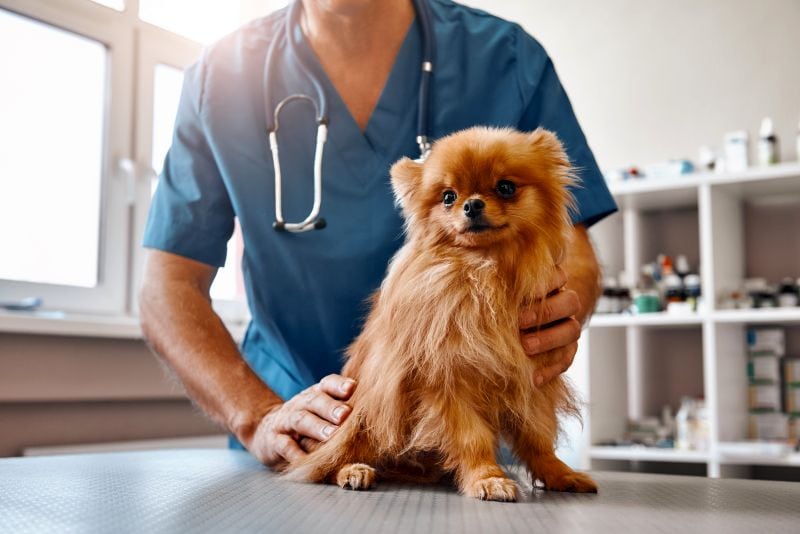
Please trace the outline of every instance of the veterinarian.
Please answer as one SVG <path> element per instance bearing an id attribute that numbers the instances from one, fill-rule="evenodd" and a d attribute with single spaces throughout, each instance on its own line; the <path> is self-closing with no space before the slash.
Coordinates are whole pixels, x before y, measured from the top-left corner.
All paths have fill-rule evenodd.
<path id="1" fill-rule="evenodd" d="M 402 242 L 402 222 L 388 180 L 388 167 L 402 156 L 418 157 L 417 132 L 423 37 L 412 0 L 299 0 L 296 4 L 250 24 L 209 48 L 198 62 L 187 70 L 171 147 L 153 201 L 143 243 L 149 251 L 139 313 L 147 340 L 183 382 L 192 400 L 230 432 L 233 446 L 243 446 L 266 465 L 305 454 L 306 440 L 326 440 L 349 413 L 345 403 L 358 385 L 338 375 L 344 350 L 359 331 L 368 296 L 379 286 L 390 258 Z M 511 126 L 525 131 L 543 127 L 558 133 L 583 183 L 573 191 L 577 200 L 574 246 L 550 285 L 553 290 L 540 317 L 531 310 L 521 310 L 520 342 L 532 359 L 547 351 L 559 351 L 561 363 L 530 376 L 539 385 L 569 368 L 574 357 L 581 324 L 591 314 L 597 294 L 599 268 L 585 229 L 616 209 L 552 64 L 544 49 L 518 26 L 448 0 L 428 0 L 435 46 L 427 122 L 432 140 L 472 125 Z M 328 140 L 322 160 L 324 229 L 295 233 L 273 229 L 276 218 L 274 167 L 266 127 L 280 101 L 296 92 L 327 101 Z M 281 111 L 278 141 L 282 174 L 282 212 L 287 221 L 303 221 L 314 199 L 314 152 L 318 133 L 313 106 L 289 104 Z M 241 224 L 245 248 L 242 264 L 252 320 L 240 349 L 210 305 L 209 287 L 223 263 L 236 216 Z M 539 322 L 548 325 L 535 333 L 524 329 Z"/>

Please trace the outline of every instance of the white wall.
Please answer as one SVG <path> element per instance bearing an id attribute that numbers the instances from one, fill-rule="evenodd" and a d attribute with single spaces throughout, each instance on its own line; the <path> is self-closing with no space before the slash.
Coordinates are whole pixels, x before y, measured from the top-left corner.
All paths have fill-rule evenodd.
<path id="1" fill-rule="evenodd" d="M 762 116 L 774 117 L 784 160 L 796 160 L 794 137 L 800 117 L 800 0 L 462 0 L 468 4 L 518 22 L 548 49 L 600 164 L 604 168 L 659 161 L 677 156 L 696 160 L 699 145 L 721 146 L 724 132 L 744 128 L 756 137 Z"/>

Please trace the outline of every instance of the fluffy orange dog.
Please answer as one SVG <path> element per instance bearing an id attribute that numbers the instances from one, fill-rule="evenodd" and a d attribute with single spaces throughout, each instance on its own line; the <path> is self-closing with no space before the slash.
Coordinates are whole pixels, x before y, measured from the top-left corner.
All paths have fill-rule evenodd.
<path id="1" fill-rule="evenodd" d="M 571 227 L 568 211 L 573 199 L 566 188 L 572 181 L 569 162 L 556 136 L 541 129 L 529 134 L 503 129 L 472 128 L 438 140 L 424 165 L 405 158 L 391 168 L 393 189 L 406 219 L 407 242 L 392 261 L 380 290 L 373 296 L 371 313 L 361 334 L 349 349 L 343 375 L 357 379 L 350 416 L 333 437 L 301 460 L 287 467 L 290 479 L 325 481 L 356 489 L 369 489 L 376 477 L 430 482 L 452 473 L 462 494 L 487 500 L 514 501 L 518 490 L 495 461 L 500 436 L 504 437 L 531 472 L 549 490 L 596 492 L 596 485 L 587 475 L 575 472 L 555 457 L 554 446 L 558 433 L 557 413 L 577 414 L 571 391 L 560 377 L 538 389 L 531 383 L 535 364 L 546 364 L 548 359 L 526 357 L 519 339 L 519 311 L 547 291 L 545 284 L 564 253 Z"/>

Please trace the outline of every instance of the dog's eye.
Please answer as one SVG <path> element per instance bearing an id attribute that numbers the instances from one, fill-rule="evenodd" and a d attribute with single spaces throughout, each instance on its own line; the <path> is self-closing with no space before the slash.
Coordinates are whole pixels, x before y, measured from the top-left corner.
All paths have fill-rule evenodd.
<path id="1" fill-rule="evenodd" d="M 514 194 L 516 190 L 516 185 L 512 182 L 508 180 L 499 180 L 496 186 L 496 190 L 499 196 L 505 199 L 511 198 Z"/>
<path id="2" fill-rule="evenodd" d="M 455 203 L 457 196 L 455 192 L 451 190 L 446 190 L 443 194 L 443 203 L 446 207 L 450 207 Z"/>

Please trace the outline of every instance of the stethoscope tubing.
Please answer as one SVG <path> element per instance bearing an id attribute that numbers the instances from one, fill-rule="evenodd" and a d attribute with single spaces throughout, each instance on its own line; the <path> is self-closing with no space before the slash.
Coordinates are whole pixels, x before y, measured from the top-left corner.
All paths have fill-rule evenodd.
<path id="1" fill-rule="evenodd" d="M 311 96 L 300 94 L 293 94 L 286 97 L 277 104 L 273 114 L 266 113 L 266 123 L 274 170 L 275 220 L 273 226 L 276 230 L 296 233 L 325 228 L 326 224 L 325 220 L 319 217 L 322 198 L 322 162 L 328 131 L 328 102 L 320 80 L 314 76 L 303 61 L 299 60 L 297 64 L 313 85 L 317 96 L 316 102 Z M 314 198 L 311 213 L 300 223 L 289 223 L 284 220 L 282 210 L 282 176 L 277 136 L 280 113 L 286 105 L 294 101 L 310 103 L 314 107 L 317 130 L 314 163 Z M 430 143 L 428 135 L 429 115 L 430 84 L 434 69 L 435 46 L 430 9 L 426 0 L 412 0 L 422 31 L 423 56 L 421 66 L 416 141 L 419 146 L 421 161 L 426 158 L 430 149 Z M 275 63 L 273 56 L 276 46 L 272 42 L 266 53 L 263 83 L 264 101 L 268 107 L 272 101 L 269 89 L 272 78 L 272 67 Z M 291 34 L 295 21 L 299 20 L 302 5 L 301 0 L 296 0 L 289 6 L 285 21 L 285 36 L 288 46 L 291 46 Z"/>

